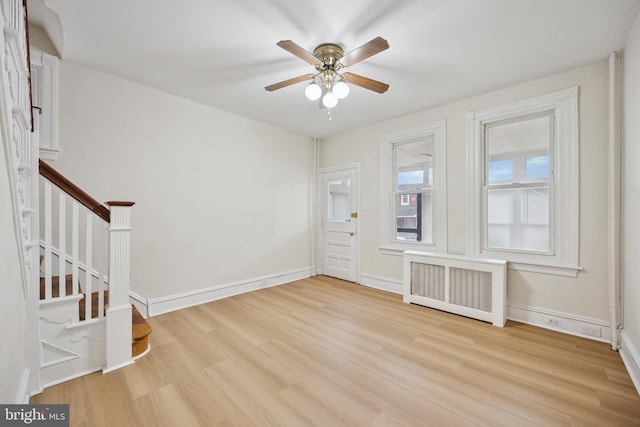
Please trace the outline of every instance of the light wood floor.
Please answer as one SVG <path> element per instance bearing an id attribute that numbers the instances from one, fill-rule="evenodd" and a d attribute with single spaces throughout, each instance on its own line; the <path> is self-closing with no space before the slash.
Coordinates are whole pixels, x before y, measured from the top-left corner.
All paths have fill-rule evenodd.
<path id="1" fill-rule="evenodd" d="M 70 403 L 71 426 L 232 426 L 304 425 L 335 426 L 640 426 L 640 399 L 617 353 L 609 350 L 609 345 L 513 322 L 502 329 L 484 323 L 413 305 L 403 304 L 400 296 L 325 277 L 316 277 L 151 318 L 151 352 L 135 364 L 106 375 L 96 373 L 48 389 L 32 399 L 32 403 Z"/>

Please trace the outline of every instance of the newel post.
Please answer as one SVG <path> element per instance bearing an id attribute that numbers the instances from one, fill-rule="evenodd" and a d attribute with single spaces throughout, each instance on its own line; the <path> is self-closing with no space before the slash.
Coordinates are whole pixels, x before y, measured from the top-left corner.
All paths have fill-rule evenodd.
<path id="1" fill-rule="evenodd" d="M 110 209 L 109 240 L 109 264 L 108 268 L 109 288 L 109 296 L 108 307 L 106 311 L 106 365 L 102 372 L 106 373 L 132 363 L 132 309 L 129 300 L 130 274 L 130 244 L 131 222 L 131 208 L 135 202 L 117 201 L 106 202 Z"/>

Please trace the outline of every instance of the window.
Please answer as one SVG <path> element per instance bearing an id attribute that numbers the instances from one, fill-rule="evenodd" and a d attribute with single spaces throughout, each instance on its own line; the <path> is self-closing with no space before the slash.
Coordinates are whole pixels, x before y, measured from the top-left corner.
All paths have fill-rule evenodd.
<path id="1" fill-rule="evenodd" d="M 436 251 L 446 251 L 446 218 L 445 121 L 383 135 L 380 142 L 381 156 L 381 193 L 382 201 L 381 248 L 386 249 L 398 250 L 417 249 Z"/>
<path id="2" fill-rule="evenodd" d="M 507 259 L 511 268 L 573 276 L 577 275 L 578 268 L 578 132 L 577 87 L 566 90 L 472 113 L 467 116 L 468 130 L 467 136 L 469 157 L 472 161 L 469 186 L 469 255 L 484 256 Z"/>
<path id="3" fill-rule="evenodd" d="M 329 181 L 329 197 L 327 205 L 328 207 L 328 220 L 332 222 L 349 222 L 351 218 L 351 180 L 347 178 L 340 180 Z"/>

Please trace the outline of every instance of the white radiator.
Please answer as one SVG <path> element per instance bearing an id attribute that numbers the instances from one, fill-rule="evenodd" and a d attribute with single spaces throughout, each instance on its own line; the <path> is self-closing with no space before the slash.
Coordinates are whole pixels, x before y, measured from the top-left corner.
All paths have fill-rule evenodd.
<path id="1" fill-rule="evenodd" d="M 404 251 L 403 256 L 403 302 L 413 303 L 489 322 L 496 326 L 503 327 L 506 321 L 506 273 L 507 261 L 501 260 L 471 258 L 455 255 L 413 251 Z"/>

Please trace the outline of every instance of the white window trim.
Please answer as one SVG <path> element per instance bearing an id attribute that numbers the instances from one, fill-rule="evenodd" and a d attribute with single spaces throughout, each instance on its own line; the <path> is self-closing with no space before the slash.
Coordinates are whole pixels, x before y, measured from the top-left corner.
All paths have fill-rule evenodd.
<path id="1" fill-rule="evenodd" d="M 54 56 L 48 54 L 32 47 L 30 52 L 31 68 L 37 70 L 40 105 L 33 105 L 40 108 L 40 111 L 34 109 L 34 114 L 39 114 L 40 120 L 39 134 L 40 154 L 40 158 L 47 160 L 56 160 L 59 151 L 57 133 L 57 116 L 58 76 L 58 59 Z"/>
<path id="2" fill-rule="evenodd" d="M 446 159 L 446 121 L 443 120 L 384 134 L 380 137 L 380 184 L 381 194 L 380 250 L 384 253 L 397 255 L 406 250 L 418 250 L 436 252 L 447 252 Z M 433 163 L 433 178 L 434 184 L 432 192 L 433 208 L 433 243 L 411 243 L 395 242 L 394 237 L 394 230 L 395 222 L 393 217 L 394 207 L 394 179 L 393 148 L 394 144 L 414 141 L 433 135 L 432 157 Z"/>
<path id="3" fill-rule="evenodd" d="M 467 114 L 467 169 L 469 173 L 467 206 L 468 218 L 468 244 L 467 251 L 469 256 L 508 259 L 510 269 L 575 277 L 581 269 L 579 265 L 579 140 L 578 87 L 572 87 L 564 90 L 473 112 Z M 553 203 L 554 209 L 552 216 L 555 220 L 554 246 L 555 250 L 553 255 L 489 250 L 483 249 L 482 235 L 483 227 L 482 191 L 483 177 L 483 128 L 484 124 L 541 112 L 553 109 L 555 114 L 553 150 L 555 199 Z"/>

